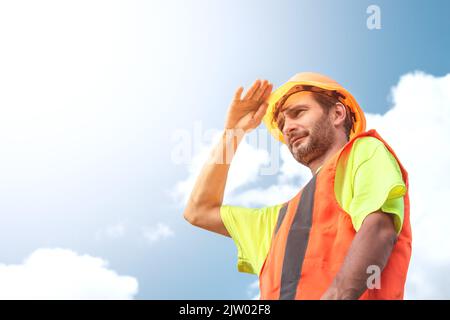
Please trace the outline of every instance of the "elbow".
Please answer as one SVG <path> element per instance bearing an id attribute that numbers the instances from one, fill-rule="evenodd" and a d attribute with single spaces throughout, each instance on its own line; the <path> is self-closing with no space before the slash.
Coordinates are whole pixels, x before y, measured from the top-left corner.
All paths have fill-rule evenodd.
<path id="1" fill-rule="evenodd" d="M 192 225 L 197 226 L 198 224 L 198 214 L 200 211 L 200 207 L 191 201 L 188 201 L 188 203 L 185 209 L 183 214 L 183 218 L 189 223 Z"/>
<path id="2" fill-rule="evenodd" d="M 186 221 L 190 224 L 194 226 L 197 226 L 198 225 L 197 220 L 195 217 L 185 215 L 183 216 Z"/>
<path id="3" fill-rule="evenodd" d="M 205 223 L 205 218 L 210 217 L 212 211 L 216 208 L 220 207 L 220 206 L 209 204 L 201 203 L 196 201 L 191 198 L 188 202 L 183 214 L 184 219 L 192 225 L 200 227 Z"/>
<path id="4" fill-rule="evenodd" d="M 188 210 L 186 209 L 183 214 L 183 218 L 189 223 L 192 225 L 195 225 L 195 222 L 196 220 L 191 210 Z"/>

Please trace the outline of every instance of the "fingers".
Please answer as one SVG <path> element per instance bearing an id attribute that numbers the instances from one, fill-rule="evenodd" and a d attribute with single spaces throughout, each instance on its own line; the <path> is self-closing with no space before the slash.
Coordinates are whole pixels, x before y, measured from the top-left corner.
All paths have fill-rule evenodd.
<path id="1" fill-rule="evenodd" d="M 274 84 L 269 83 L 269 84 L 265 89 L 260 100 L 265 102 L 269 97 L 272 91 L 273 85 Z"/>
<path id="2" fill-rule="evenodd" d="M 264 116 L 268 107 L 268 103 L 267 102 L 263 102 L 265 103 L 262 103 L 255 114 L 254 113 L 253 119 L 256 124 L 259 124 Z"/>
<path id="3" fill-rule="evenodd" d="M 244 99 L 252 99 L 253 94 L 254 94 L 259 87 L 260 85 L 260 81 L 259 79 L 255 81 L 248 91 L 244 97 Z"/>
<path id="4" fill-rule="evenodd" d="M 241 95 L 243 91 L 243 87 L 241 85 L 236 91 L 234 96 L 234 100 L 239 100 L 241 99 Z"/>
<path id="5" fill-rule="evenodd" d="M 252 97 L 252 100 L 260 101 L 261 97 L 265 90 L 268 85 L 268 81 L 267 80 L 263 80 L 260 86 L 256 91 Z"/>
<path id="6" fill-rule="evenodd" d="M 266 100 L 270 95 L 273 85 L 266 80 L 261 81 L 258 78 L 248 90 L 243 99 L 244 100 L 252 100 L 259 101 L 261 102 Z"/>

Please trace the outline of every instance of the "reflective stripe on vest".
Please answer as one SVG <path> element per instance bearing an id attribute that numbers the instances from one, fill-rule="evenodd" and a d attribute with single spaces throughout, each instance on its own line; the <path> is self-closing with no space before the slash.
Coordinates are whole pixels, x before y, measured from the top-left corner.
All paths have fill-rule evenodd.
<path id="1" fill-rule="evenodd" d="M 281 207 L 277 223 L 272 236 L 271 246 L 260 273 L 260 299 L 319 299 L 331 284 L 342 264 L 353 239 L 356 233 L 353 227 L 350 216 L 341 208 L 336 199 L 334 189 L 334 182 L 338 161 L 341 157 L 345 160 L 351 150 L 354 141 L 358 138 L 364 136 L 372 136 L 383 142 L 398 162 L 407 191 L 404 197 L 404 220 L 402 230 L 394 247 L 390 257 L 381 275 L 381 289 L 367 289 L 359 299 L 402 299 L 407 272 L 411 255 L 411 245 L 412 241 L 409 214 L 409 188 L 408 175 L 392 149 L 378 134 L 375 130 L 370 130 L 354 137 L 333 156 L 326 161 L 319 172 L 315 174 L 305 187 L 300 190 L 295 197 Z"/>
<path id="2" fill-rule="evenodd" d="M 280 295 L 281 300 L 295 299 L 296 290 L 300 276 L 303 262 L 306 251 L 310 231 L 312 223 L 312 214 L 314 202 L 314 197 L 316 182 L 316 174 L 305 187 L 302 193 L 300 202 L 302 205 L 297 206 L 295 217 L 289 232 L 283 265 Z"/>

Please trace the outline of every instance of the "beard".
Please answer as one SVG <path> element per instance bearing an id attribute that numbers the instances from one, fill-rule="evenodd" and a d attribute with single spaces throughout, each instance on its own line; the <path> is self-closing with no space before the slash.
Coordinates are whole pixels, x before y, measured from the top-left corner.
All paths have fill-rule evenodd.
<path id="1" fill-rule="evenodd" d="M 311 130 L 306 130 L 303 132 L 298 132 L 297 134 L 308 135 L 300 141 L 295 143 L 295 145 L 289 145 L 289 149 L 294 158 L 300 163 L 307 166 L 314 160 L 323 156 L 334 143 L 335 141 L 335 134 L 330 120 L 327 114 L 323 114 L 319 120 L 314 125 Z"/>

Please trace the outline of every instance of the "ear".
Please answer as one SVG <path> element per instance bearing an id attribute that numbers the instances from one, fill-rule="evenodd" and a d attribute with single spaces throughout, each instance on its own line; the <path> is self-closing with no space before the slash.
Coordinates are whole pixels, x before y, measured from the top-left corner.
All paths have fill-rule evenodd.
<path id="1" fill-rule="evenodd" d="M 337 127 L 338 127 L 344 124 L 346 117 L 346 109 L 344 105 L 342 103 L 338 102 L 334 105 L 332 116 L 333 118 L 332 117 L 333 124 Z"/>

